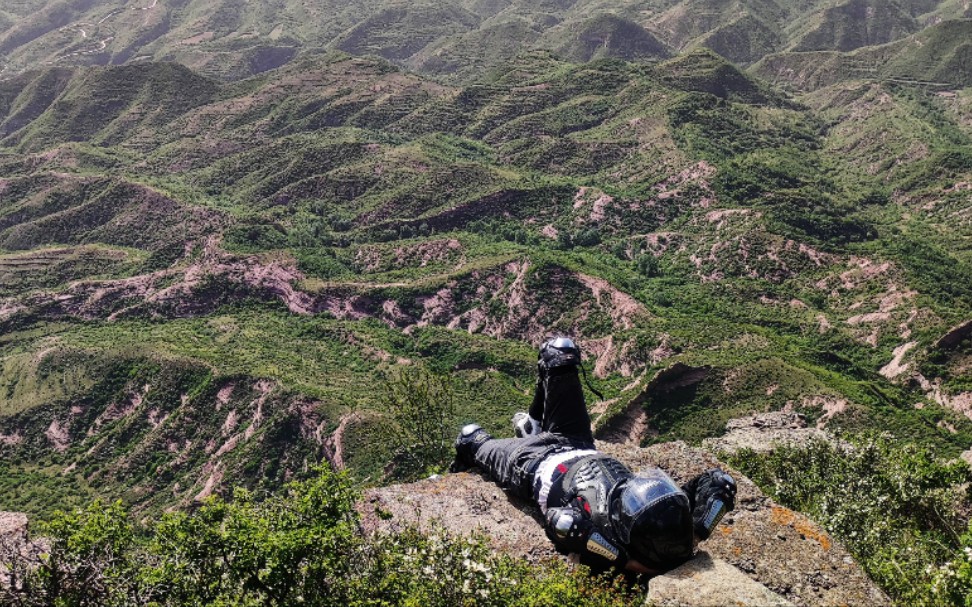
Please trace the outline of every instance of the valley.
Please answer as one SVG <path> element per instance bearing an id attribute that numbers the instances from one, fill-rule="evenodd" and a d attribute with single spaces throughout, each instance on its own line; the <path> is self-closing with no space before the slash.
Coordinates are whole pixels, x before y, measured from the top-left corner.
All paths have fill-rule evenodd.
<path id="1" fill-rule="evenodd" d="M 457 401 L 453 426 L 475 420 L 496 435 L 510 435 L 509 417 L 530 405 L 536 345 L 552 333 L 575 336 L 603 401 L 587 393 L 599 437 L 647 448 L 681 440 L 695 449 L 727 433 L 727 423 L 761 412 L 800 413 L 811 427 L 848 439 L 885 434 L 953 461 L 972 447 L 971 317 L 972 313 L 972 14 L 963 2 L 632 1 L 517 2 L 348 3 L 25 0 L 0 9 L 0 508 L 42 520 L 96 498 L 119 499 L 140 518 L 199 506 L 210 496 L 229 497 L 234 487 L 270 493 L 326 461 L 366 488 L 415 479 L 388 442 L 388 385 L 406 368 L 448 375 Z"/>

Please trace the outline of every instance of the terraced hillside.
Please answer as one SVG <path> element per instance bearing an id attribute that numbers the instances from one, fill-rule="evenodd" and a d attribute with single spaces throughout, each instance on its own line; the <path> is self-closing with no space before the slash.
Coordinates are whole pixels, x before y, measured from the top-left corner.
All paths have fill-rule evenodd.
<path id="1" fill-rule="evenodd" d="M 510 415 L 531 402 L 533 348 L 548 334 L 569 333 L 580 341 L 601 400 L 589 395 L 600 439 L 648 444 L 719 437 L 730 420 L 767 411 L 801 412 L 810 424 L 849 437 L 878 430 L 951 459 L 972 447 L 972 387 L 968 380 L 972 308 L 972 102 L 964 4 L 905 0 L 884 11 L 871 2 L 656 2 L 339 4 L 122 2 L 8 2 L 0 13 L 0 319 L 0 508 L 43 516 L 96 497 L 123 498 L 140 516 L 195 503 L 239 486 L 271 491 L 323 459 L 370 485 L 416 475 L 389 434 L 397 422 L 389 389 L 408 370 L 447 373 L 457 399 L 447 427 L 471 420 L 507 436 Z"/>
<path id="2" fill-rule="evenodd" d="M 233 80 L 281 67 L 303 52 L 334 50 L 381 57 L 450 83 L 469 83 L 525 52 L 550 49 L 569 61 L 611 57 L 651 62 L 681 51 L 708 48 L 733 61 L 749 65 L 772 53 L 815 51 L 843 52 L 904 39 L 940 21 L 972 17 L 964 0 L 842 0 L 835 2 L 780 0 L 630 0 L 610 3 L 593 0 L 562 2 L 427 0 L 418 3 L 393 0 L 300 3 L 281 0 L 238 1 L 228 0 L 16 0 L 0 10 L 0 76 L 45 66 L 112 65 L 144 61 L 175 61 L 212 77 Z"/>
<path id="3" fill-rule="evenodd" d="M 380 60 L 338 54 L 310 57 L 238 84 L 221 84 L 168 64 L 41 70 L 4 82 L 0 277 L 3 361 L 0 428 L 6 508 L 39 511 L 96 493 L 122 496 L 146 508 L 188 502 L 235 484 L 274 486 L 321 456 L 375 481 L 385 478 L 390 454 L 377 437 L 386 415 L 374 383 L 409 365 L 453 372 L 462 398 L 458 415 L 504 433 L 509 415 L 529 403 L 532 346 L 548 334 L 565 331 L 580 339 L 606 401 L 593 405 L 604 431 L 647 442 L 680 438 L 695 442 L 723 432 L 726 420 L 754 411 L 791 407 L 830 429 L 884 428 L 954 455 L 972 444 L 960 341 L 943 349 L 938 339 L 971 315 L 968 206 L 970 110 L 963 90 L 944 95 L 893 84 L 834 85 L 797 103 L 753 80 L 711 52 L 697 52 L 650 66 L 606 60 L 574 66 L 542 52 L 525 56 L 486 82 L 461 89 L 431 83 Z"/>
<path id="4" fill-rule="evenodd" d="M 969 69 L 971 20 L 967 18 L 945 21 L 931 26 L 908 38 L 885 44 L 860 48 L 851 52 L 822 51 L 791 53 L 786 52 L 766 56 L 753 67 L 753 72 L 769 80 L 796 90 L 806 91 L 848 80 L 883 80 L 905 84 L 914 84 L 947 90 L 957 86 L 968 87 L 971 83 Z"/>

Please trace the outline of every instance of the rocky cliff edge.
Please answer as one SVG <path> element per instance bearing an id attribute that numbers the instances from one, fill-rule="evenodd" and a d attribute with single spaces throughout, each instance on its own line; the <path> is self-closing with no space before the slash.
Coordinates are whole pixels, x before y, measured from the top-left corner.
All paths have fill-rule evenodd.
<path id="1" fill-rule="evenodd" d="M 888 597 L 868 579 L 847 550 L 809 519 L 772 501 L 746 477 L 730 469 L 739 482 L 736 510 L 727 515 L 710 540 L 701 544 L 699 553 L 692 561 L 649 582 L 647 602 L 652 605 L 890 605 Z M 477 471 L 432 478 L 414 483 L 368 490 L 359 506 L 367 531 L 391 531 L 412 525 L 428 530 L 437 529 L 456 534 L 483 533 L 495 549 L 536 562 L 548 558 L 560 558 L 542 531 L 538 508 L 509 496 Z M 599 443 L 599 448 L 627 464 L 633 471 L 658 465 L 680 483 L 705 470 L 717 466 L 729 469 L 706 451 L 677 442 L 642 448 L 613 443 Z"/>

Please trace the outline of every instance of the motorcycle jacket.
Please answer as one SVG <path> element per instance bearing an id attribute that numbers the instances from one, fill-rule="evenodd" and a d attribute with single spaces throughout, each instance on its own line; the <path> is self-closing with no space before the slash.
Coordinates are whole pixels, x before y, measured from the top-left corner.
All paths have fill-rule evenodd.
<path id="1" fill-rule="evenodd" d="M 697 541 L 708 537 L 725 512 L 733 507 L 736 483 L 721 470 L 712 470 L 692 480 L 685 489 L 681 488 L 662 470 L 653 467 L 636 476 L 618 460 L 593 450 L 579 450 L 557 454 L 539 466 L 535 481 L 535 497 L 546 515 L 545 527 L 548 537 L 564 551 L 578 554 L 582 563 L 596 570 L 604 570 L 610 567 L 623 568 L 631 559 L 649 568 L 666 569 L 679 564 L 693 555 Z"/>

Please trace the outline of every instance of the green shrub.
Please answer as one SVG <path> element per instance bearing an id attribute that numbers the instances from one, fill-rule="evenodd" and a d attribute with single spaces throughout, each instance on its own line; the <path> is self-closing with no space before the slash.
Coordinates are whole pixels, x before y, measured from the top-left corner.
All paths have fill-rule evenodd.
<path id="1" fill-rule="evenodd" d="M 380 402 L 380 407 L 386 415 L 387 423 L 382 433 L 384 439 L 392 446 L 394 455 L 394 469 L 391 475 L 397 479 L 411 479 L 428 475 L 443 469 L 453 454 L 453 441 L 456 431 L 456 412 L 457 398 L 449 376 L 434 373 L 418 367 L 403 367 L 397 371 L 395 378 L 386 384 L 384 397 Z"/>
<path id="2" fill-rule="evenodd" d="M 931 588 L 933 597 L 942 603 L 966 607 L 972 606 L 972 523 L 967 531 L 961 538 L 962 549 L 954 559 L 941 566 L 935 571 Z"/>
<path id="3" fill-rule="evenodd" d="M 637 258 L 635 263 L 638 269 L 639 273 L 648 278 L 655 277 L 660 274 L 659 261 L 652 253 L 642 253 Z"/>
<path id="4" fill-rule="evenodd" d="M 970 498 L 968 487 L 972 474 L 965 462 L 940 460 L 927 448 L 901 442 L 886 435 L 861 441 L 851 449 L 822 441 L 799 447 L 782 447 L 764 457 L 745 450 L 730 458 L 731 462 L 786 506 L 805 512 L 822 524 L 848 547 L 871 577 L 901 604 L 949 605 L 955 592 L 969 589 L 967 569 L 968 552 L 963 551 L 959 533 L 965 524 L 960 515 Z"/>
<path id="5" fill-rule="evenodd" d="M 508 605 L 559 606 L 577 604 L 608 607 L 636 604 L 637 595 L 619 580 L 589 577 L 585 570 L 569 571 L 563 563 L 539 566 L 493 553 L 482 539 L 465 540 L 409 529 L 399 533 L 373 536 L 362 533 L 355 503 L 358 497 L 348 476 L 321 467 L 314 479 L 288 484 L 281 493 L 260 501 L 250 492 L 238 491 L 231 502 L 212 497 L 194 513 L 174 513 L 144 527 L 135 523 L 120 504 L 95 503 L 85 509 L 59 515 L 40 531 L 51 547 L 26 569 L 16 562 L 12 570 L 27 573 L 11 587 L 0 587 L 0 605 L 40 606 L 217 605 L 226 607 L 302 605 L 319 606 L 420 605 Z"/>

